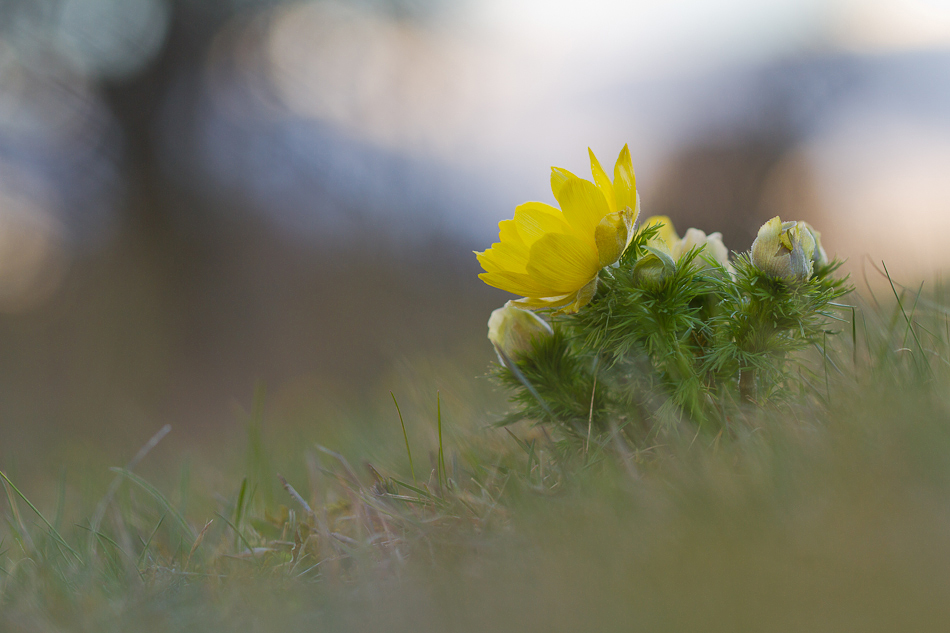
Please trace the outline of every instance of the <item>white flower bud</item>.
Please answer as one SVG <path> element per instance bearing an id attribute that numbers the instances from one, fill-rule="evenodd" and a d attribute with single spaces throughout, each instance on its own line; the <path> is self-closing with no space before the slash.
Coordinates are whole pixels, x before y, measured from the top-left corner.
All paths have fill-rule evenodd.
<path id="1" fill-rule="evenodd" d="M 812 275 L 816 248 L 816 240 L 812 232 L 804 222 L 783 222 L 776 216 L 764 224 L 759 230 L 751 250 L 751 260 L 753 265 L 769 275 L 791 281 L 808 279 Z"/>
<path id="2" fill-rule="evenodd" d="M 728 266 L 728 251 L 723 242 L 721 233 L 715 232 L 708 235 L 702 230 L 691 228 L 686 231 L 685 236 L 676 243 L 672 250 L 673 258 L 678 261 L 693 248 L 704 248 L 695 261 L 702 267 L 706 266 L 703 256 L 711 259 L 725 266 Z"/>

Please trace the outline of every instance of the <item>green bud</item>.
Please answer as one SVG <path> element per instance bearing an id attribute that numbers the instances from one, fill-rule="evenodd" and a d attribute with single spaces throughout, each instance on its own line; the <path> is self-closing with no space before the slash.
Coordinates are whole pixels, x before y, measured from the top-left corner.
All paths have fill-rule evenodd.
<path id="1" fill-rule="evenodd" d="M 514 359 L 530 350 L 534 339 L 553 335 L 553 329 L 548 323 L 533 312 L 516 307 L 510 301 L 502 307 L 493 311 L 488 322 L 488 337 L 495 348 L 500 360 L 504 363 L 505 357 Z"/>
<path id="2" fill-rule="evenodd" d="M 634 281 L 642 285 L 658 285 L 676 272 L 676 265 L 671 255 L 663 248 L 652 246 L 643 246 L 646 252 L 636 263 L 633 270 Z"/>

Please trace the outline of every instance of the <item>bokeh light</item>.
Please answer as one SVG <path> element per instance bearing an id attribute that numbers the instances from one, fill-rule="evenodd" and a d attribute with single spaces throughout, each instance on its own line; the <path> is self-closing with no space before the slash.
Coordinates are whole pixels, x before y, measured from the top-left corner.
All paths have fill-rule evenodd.
<path id="1" fill-rule="evenodd" d="M 16 181 L 16 170 L 0 160 L 0 243 L 0 312 L 11 313 L 25 311 L 43 303 L 57 288 L 65 272 L 67 257 L 64 229 L 56 218 L 40 200 L 30 197 Z"/>
<path id="2" fill-rule="evenodd" d="M 722 231 L 727 247 L 745 250 L 762 222 L 773 215 L 810 220 L 853 273 L 870 257 L 904 279 L 927 276 L 950 261 L 941 239 L 948 222 L 950 143 L 950 4 L 934 0 L 635 1 L 441 0 L 22 0 L 0 3 L 0 345 L 40 361 L 1 366 L 0 418 L 34 415 L 36 428 L 84 430 L 93 427 L 138 437 L 126 420 L 180 420 L 197 434 L 233 423 L 233 399 L 247 399 L 258 379 L 270 385 L 307 384 L 344 399 L 345 384 L 386 395 L 374 385 L 408 357 L 467 357 L 479 373 L 492 354 L 484 342 L 484 319 L 506 296 L 480 284 L 471 250 L 482 250 L 497 237 L 497 224 L 524 200 L 550 201 L 549 165 L 587 174 L 588 145 L 607 163 L 629 142 L 645 213 L 670 215 L 680 230 Z M 39 408 L 37 394 L 58 394 Z"/>
<path id="3" fill-rule="evenodd" d="M 64 0 L 58 10 L 59 16 L 52 36 L 65 57 L 74 61 L 90 77 L 115 79 L 138 71 L 154 57 L 162 45 L 168 22 L 168 9 L 162 0 Z"/>

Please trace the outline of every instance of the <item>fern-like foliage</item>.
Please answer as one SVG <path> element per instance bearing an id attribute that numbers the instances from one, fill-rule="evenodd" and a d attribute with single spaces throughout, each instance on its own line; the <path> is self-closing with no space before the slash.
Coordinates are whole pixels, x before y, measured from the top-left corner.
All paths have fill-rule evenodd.
<path id="1" fill-rule="evenodd" d="M 820 345 L 830 332 L 827 325 L 835 318 L 835 301 L 852 290 L 846 279 L 833 276 L 841 262 L 820 266 L 808 280 L 790 281 L 772 276 L 753 266 L 748 253 L 736 256 L 730 267 L 714 261 L 695 248 L 679 258 L 673 270 L 645 279 L 635 273 L 638 261 L 650 255 L 647 247 L 658 231 L 656 226 L 639 231 L 618 264 L 601 270 L 594 299 L 578 313 L 550 315 L 555 334 L 535 340 L 531 349 L 514 360 L 506 359 L 495 375 L 511 391 L 516 410 L 500 423 L 506 424 L 522 419 L 552 425 L 574 440 L 600 441 L 619 429 L 637 444 L 665 429 L 677 429 L 688 423 L 717 433 L 733 409 L 779 401 L 792 393 L 796 376 L 789 362 L 809 346 Z"/>

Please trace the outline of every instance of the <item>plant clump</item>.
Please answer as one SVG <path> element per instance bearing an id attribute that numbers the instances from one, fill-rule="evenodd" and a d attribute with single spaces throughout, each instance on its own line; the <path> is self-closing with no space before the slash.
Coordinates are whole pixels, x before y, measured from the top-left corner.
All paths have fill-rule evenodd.
<path id="1" fill-rule="evenodd" d="M 569 221 L 539 223 L 522 210 L 537 203 L 519 206 L 513 220 L 502 221 L 500 242 L 479 256 L 487 283 L 526 297 L 505 305 L 507 336 L 499 337 L 500 312 L 493 314 L 490 336 L 500 359 L 496 377 L 511 390 L 516 409 L 501 424 L 528 420 L 558 429 L 565 439 L 580 441 L 586 450 L 592 442 L 606 445 L 618 433 L 635 448 L 663 433 L 694 427 L 697 432 L 733 432 L 731 421 L 745 408 L 776 406 L 794 397 L 809 397 L 819 372 L 812 361 L 826 362 L 825 342 L 843 305 L 835 302 L 853 289 L 846 279 L 835 274 L 842 262 L 828 259 L 817 231 L 806 222 L 773 218 L 762 226 L 749 252 L 730 254 L 720 235 L 690 228 L 681 239 L 667 216 L 654 216 L 634 224 L 618 257 L 592 263 L 598 241 L 570 227 L 572 217 L 582 217 L 593 228 L 613 217 L 639 218 L 639 200 L 626 146 L 617 161 L 616 174 L 627 174 L 622 197 L 616 193 L 591 152 L 594 184 L 554 167 L 551 186 Z M 586 244 L 594 278 L 575 279 L 577 254 L 570 249 L 549 249 L 560 240 L 561 231 Z M 583 282 L 583 298 L 575 292 L 541 299 L 528 293 L 531 279 L 544 278 L 547 289 L 569 290 Z M 588 191 L 582 210 L 577 197 L 567 198 L 562 191 Z M 546 264 L 543 271 L 533 264 L 540 256 Z M 630 201 L 633 207 L 618 208 L 619 200 Z M 516 252 L 518 257 L 502 258 L 505 252 Z"/>

